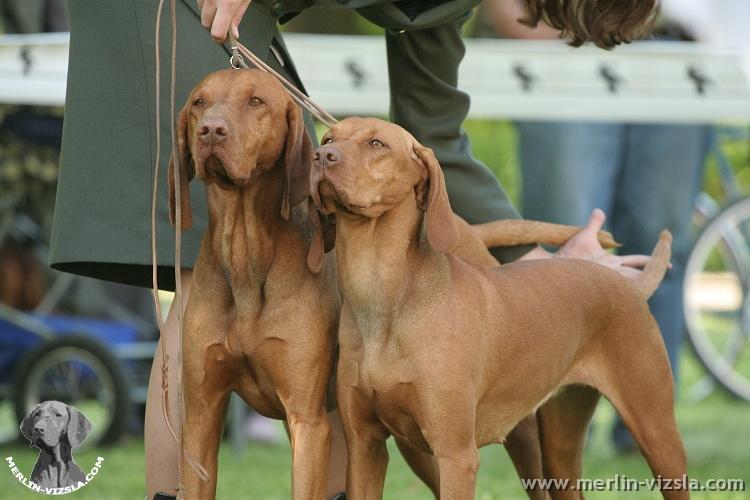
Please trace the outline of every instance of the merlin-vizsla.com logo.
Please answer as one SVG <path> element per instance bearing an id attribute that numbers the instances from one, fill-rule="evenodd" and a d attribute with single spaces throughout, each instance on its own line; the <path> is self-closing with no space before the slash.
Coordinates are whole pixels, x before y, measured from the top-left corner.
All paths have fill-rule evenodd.
<path id="1" fill-rule="evenodd" d="M 84 415 L 74 407 L 58 401 L 46 401 L 37 405 L 25 416 L 20 426 L 22 435 L 31 442 L 31 447 L 39 449 L 39 455 L 29 478 L 18 468 L 12 457 L 4 458 L 12 475 L 24 486 L 35 492 L 51 495 L 58 495 L 73 492 L 83 487 L 99 473 L 104 459 L 99 456 L 88 474 L 74 461 L 73 452 L 86 438 L 92 430 L 92 425 Z"/>

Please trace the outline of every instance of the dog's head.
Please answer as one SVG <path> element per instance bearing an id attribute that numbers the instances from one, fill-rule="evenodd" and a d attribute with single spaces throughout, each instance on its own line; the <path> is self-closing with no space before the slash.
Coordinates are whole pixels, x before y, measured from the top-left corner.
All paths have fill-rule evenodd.
<path id="1" fill-rule="evenodd" d="M 59 444 L 67 442 L 72 450 L 80 445 L 91 432 L 92 426 L 88 419 L 75 408 L 59 401 L 46 401 L 37 405 L 26 415 L 21 424 L 21 434 L 29 440 L 32 446 L 40 448 L 53 448 Z"/>
<path id="2" fill-rule="evenodd" d="M 320 147 L 315 151 L 310 180 L 310 190 L 314 203 L 323 214 L 335 213 L 336 217 L 363 218 L 378 218 L 409 196 L 413 197 L 417 207 L 427 212 L 424 221 L 429 244 L 436 250 L 446 252 L 454 247 L 458 239 L 458 232 L 448 198 L 443 173 L 433 151 L 423 146 L 403 128 L 378 118 L 346 118 L 334 126 L 323 136 Z M 318 271 L 322 263 L 324 237 L 315 237 L 308 259 L 308 264 L 312 271 Z M 320 233 L 323 222 L 313 221 Z"/>
<path id="3" fill-rule="evenodd" d="M 207 184 L 215 184 L 224 189 L 239 189 L 251 183 L 259 174 L 272 168 L 281 160 L 285 176 L 284 197 L 282 201 L 282 215 L 287 220 L 291 208 L 305 199 L 309 193 L 309 173 L 313 147 L 298 106 L 274 77 L 260 70 L 236 70 L 228 69 L 209 74 L 193 89 L 179 115 L 177 130 L 177 161 L 179 165 L 182 229 L 190 228 L 192 221 L 189 199 L 188 182 L 195 176 Z M 170 219 L 175 225 L 175 159 L 173 155 L 169 165 Z"/>

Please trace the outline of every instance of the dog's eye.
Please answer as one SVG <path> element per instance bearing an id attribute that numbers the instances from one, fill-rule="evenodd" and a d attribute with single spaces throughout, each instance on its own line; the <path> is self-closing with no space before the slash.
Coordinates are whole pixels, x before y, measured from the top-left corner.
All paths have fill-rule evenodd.
<path id="1" fill-rule="evenodd" d="M 369 142 L 369 143 L 371 146 L 376 148 L 383 147 L 384 145 L 381 141 L 377 139 L 374 139 Z"/>
<path id="2" fill-rule="evenodd" d="M 251 97 L 248 103 L 251 106 L 257 106 L 263 103 L 263 101 L 259 98 L 254 96 L 252 97 Z"/>
<path id="3" fill-rule="evenodd" d="M 196 106 L 202 106 L 204 103 L 205 105 L 205 100 L 201 98 L 198 98 L 193 101 L 193 105 Z"/>
<path id="4" fill-rule="evenodd" d="M 332 137 L 327 137 L 323 139 L 322 144 L 329 144 L 333 142 L 333 141 Z"/>

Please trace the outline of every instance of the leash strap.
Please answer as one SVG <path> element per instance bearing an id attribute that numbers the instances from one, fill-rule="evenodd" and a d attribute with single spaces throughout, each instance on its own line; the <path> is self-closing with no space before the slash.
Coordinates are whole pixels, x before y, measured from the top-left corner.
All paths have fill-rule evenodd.
<path id="1" fill-rule="evenodd" d="M 248 65 L 244 61 L 243 56 L 248 58 L 256 67 L 271 74 L 281 83 L 292 98 L 301 106 L 306 109 L 316 118 L 327 126 L 330 127 L 337 123 L 336 119 L 308 96 L 301 91 L 293 84 L 286 79 L 232 36 L 233 35 L 229 34 L 230 45 L 232 53 L 230 57 L 230 64 L 233 69 L 248 68 Z"/>
<path id="2" fill-rule="evenodd" d="M 161 67 L 160 48 L 161 42 L 160 31 L 164 0 L 160 0 L 157 9 L 155 32 L 155 82 L 156 116 L 155 120 L 156 130 L 156 150 L 152 188 L 151 224 L 152 264 L 152 286 L 158 326 L 162 342 L 162 411 L 166 425 L 172 437 L 178 445 L 180 452 L 202 482 L 208 482 L 209 475 L 205 468 L 182 447 L 182 432 L 184 427 L 182 391 L 178 391 L 178 417 L 180 421 L 179 438 L 175 433 L 169 409 L 168 355 L 166 349 L 165 327 L 161 312 L 161 306 L 158 295 L 158 277 L 156 223 L 156 213 L 161 145 L 161 112 L 160 101 Z M 174 161 L 175 193 L 175 297 L 173 306 L 177 307 L 178 361 L 178 387 L 182 387 L 182 324 L 181 249 L 181 205 L 179 155 L 177 153 L 177 145 L 175 125 L 176 39 L 176 0 L 170 0 L 171 18 L 171 68 L 170 99 L 172 150 Z M 178 459 L 178 491 L 183 491 L 183 479 L 182 460 Z"/>

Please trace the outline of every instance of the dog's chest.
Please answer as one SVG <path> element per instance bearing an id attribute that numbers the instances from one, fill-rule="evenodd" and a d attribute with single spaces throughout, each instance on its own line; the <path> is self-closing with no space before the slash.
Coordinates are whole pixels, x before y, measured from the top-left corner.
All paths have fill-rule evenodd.
<path id="1" fill-rule="evenodd" d="M 253 308 L 237 308 L 229 328 L 226 343 L 237 363 L 236 376 L 243 379 L 234 385 L 248 404 L 264 415 L 280 419 L 285 409 L 279 398 L 278 385 L 283 380 L 278 380 L 280 364 L 295 365 L 290 356 L 304 358 L 317 355 L 322 350 L 333 352 L 334 329 L 324 326 L 327 322 L 321 320 L 320 313 L 313 317 L 314 321 L 310 324 L 310 312 L 300 305 L 304 302 L 311 302 L 308 292 L 297 289 L 297 293 L 277 294 L 270 292 Z M 310 342 L 302 347 L 298 341 L 304 337 Z M 323 294 L 318 294 L 319 301 Z M 294 310 L 298 314 L 290 314 Z"/>
<path id="2" fill-rule="evenodd" d="M 228 384 L 241 396 L 246 403 L 258 412 L 268 417 L 280 419 L 283 415 L 283 406 L 279 400 L 275 382 L 272 377 L 269 368 L 273 363 L 275 358 L 272 354 L 278 345 L 278 341 L 264 334 L 261 321 L 244 320 L 240 318 L 232 323 L 227 336 L 226 346 L 227 356 L 223 368 L 231 380 Z"/>
<path id="3" fill-rule="evenodd" d="M 297 323 L 288 317 L 290 311 L 294 310 L 294 305 L 289 301 L 266 295 L 261 289 L 254 298 L 245 304 L 238 304 L 234 306 L 233 318 L 230 322 L 227 334 L 227 345 L 235 354 L 246 357 L 250 361 L 268 354 L 267 345 L 269 341 L 274 342 L 278 341 L 285 342 L 293 335 L 299 335 L 301 328 Z"/>
<path id="4" fill-rule="evenodd" d="M 43 487 L 51 487 L 55 488 L 70 485 L 68 465 L 64 463 L 58 464 L 49 464 L 35 477 L 31 479 Z"/>
<path id="5" fill-rule="evenodd" d="M 381 353 L 370 356 L 363 355 L 357 362 L 353 359 L 340 360 L 341 366 L 339 370 L 340 382 L 353 387 L 368 398 L 371 406 L 381 422 L 393 435 L 407 440 L 428 451 L 426 442 L 415 417 L 418 410 L 417 402 L 419 389 L 413 360 L 393 354 Z"/>

